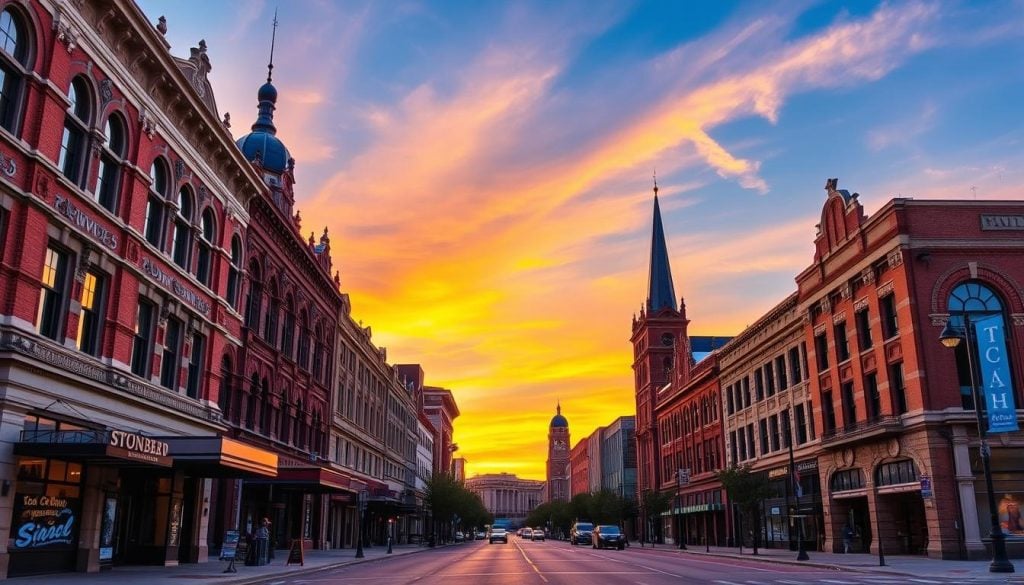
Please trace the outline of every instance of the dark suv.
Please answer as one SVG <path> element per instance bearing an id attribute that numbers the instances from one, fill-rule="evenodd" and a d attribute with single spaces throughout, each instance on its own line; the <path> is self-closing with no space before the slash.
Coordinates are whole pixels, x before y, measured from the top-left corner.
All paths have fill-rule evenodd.
<path id="1" fill-rule="evenodd" d="M 617 525 L 599 525 L 592 533 L 593 540 L 592 545 L 593 548 L 616 548 L 619 550 L 624 550 L 627 541 Z"/>
<path id="2" fill-rule="evenodd" d="M 588 522 L 576 522 L 571 529 L 570 539 L 571 545 L 587 544 L 591 544 L 593 525 Z"/>

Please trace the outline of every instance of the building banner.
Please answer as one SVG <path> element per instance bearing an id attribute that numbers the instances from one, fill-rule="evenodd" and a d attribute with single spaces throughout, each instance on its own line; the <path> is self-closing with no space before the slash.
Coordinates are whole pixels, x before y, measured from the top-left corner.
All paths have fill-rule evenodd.
<path id="1" fill-rule="evenodd" d="M 16 493 L 13 509 L 10 548 L 17 551 L 34 550 L 58 550 L 62 549 L 73 550 L 77 545 L 78 527 L 77 523 L 79 499 L 57 496 Z"/>
<path id="2" fill-rule="evenodd" d="M 1017 431 L 1018 427 L 1013 388 L 1010 374 L 1005 341 L 1002 315 L 994 315 L 973 320 L 980 364 L 982 384 L 988 419 L 988 433 L 999 433 Z"/>

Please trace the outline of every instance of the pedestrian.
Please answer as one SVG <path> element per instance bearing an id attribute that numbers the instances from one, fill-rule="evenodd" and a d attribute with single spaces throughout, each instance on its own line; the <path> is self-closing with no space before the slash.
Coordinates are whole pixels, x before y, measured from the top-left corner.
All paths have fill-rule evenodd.
<path id="1" fill-rule="evenodd" d="M 852 543 L 855 532 L 853 528 L 849 523 L 844 527 L 843 534 L 843 538 L 844 554 L 849 553 L 852 547 Z"/>
<path id="2" fill-rule="evenodd" d="M 269 530 L 270 522 L 268 518 L 263 518 L 261 525 L 256 534 L 257 548 L 257 564 L 262 565 L 267 564 L 269 561 L 267 554 L 269 545 Z"/>

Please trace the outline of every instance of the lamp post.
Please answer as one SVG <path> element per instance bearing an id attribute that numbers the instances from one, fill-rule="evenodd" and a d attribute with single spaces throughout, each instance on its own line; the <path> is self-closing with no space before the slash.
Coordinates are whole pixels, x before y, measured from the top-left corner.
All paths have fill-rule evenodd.
<path id="1" fill-rule="evenodd" d="M 982 409 L 984 404 L 975 381 L 974 358 L 971 342 L 973 331 L 969 313 L 964 312 L 962 316 L 964 323 L 963 327 L 955 326 L 948 320 L 939 337 L 941 343 L 948 348 L 955 349 L 963 338 L 967 356 L 972 398 L 974 403 L 980 446 L 979 446 L 986 486 L 990 517 L 990 539 L 992 543 L 993 557 L 989 567 L 989 572 L 1000 573 L 1011 573 L 1015 571 L 1013 564 L 1008 560 L 1005 543 L 1005 537 L 1000 528 L 990 464 L 990 449 L 987 439 L 987 433 L 983 418 Z"/>
<path id="2" fill-rule="evenodd" d="M 368 494 L 366 490 L 361 490 L 357 496 L 357 549 L 355 554 L 355 558 L 364 558 L 364 553 L 362 544 L 363 534 L 363 518 Z"/>

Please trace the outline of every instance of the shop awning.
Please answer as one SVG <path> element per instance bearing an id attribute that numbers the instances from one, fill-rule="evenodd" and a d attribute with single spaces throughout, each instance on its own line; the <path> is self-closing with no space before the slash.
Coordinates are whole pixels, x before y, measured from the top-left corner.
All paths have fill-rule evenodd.
<path id="1" fill-rule="evenodd" d="M 276 477 L 278 473 L 278 457 L 275 453 L 222 436 L 180 437 L 161 437 L 169 446 L 169 452 L 174 461 L 174 465 L 202 477 L 242 478 L 257 477 Z"/>
<path id="2" fill-rule="evenodd" d="M 683 507 L 681 508 L 677 507 L 662 515 L 667 516 L 675 514 L 680 514 L 682 515 L 721 511 L 725 509 L 724 505 L 720 503 L 713 503 L 709 504 L 705 503 Z"/>
<path id="3" fill-rule="evenodd" d="M 310 491 L 333 492 L 337 491 L 354 492 L 358 491 L 362 484 L 353 480 L 350 476 L 320 466 L 308 466 L 304 467 L 282 467 L 277 470 L 277 476 L 273 479 L 260 479 L 246 482 L 258 484 L 270 484 Z"/>
<path id="4" fill-rule="evenodd" d="M 14 454 L 18 455 L 60 459 L 100 465 L 169 467 L 173 464 L 166 443 L 159 439 L 119 430 L 99 430 L 88 429 L 68 431 L 36 430 L 26 430 L 21 432 L 19 441 L 14 444 Z"/>

